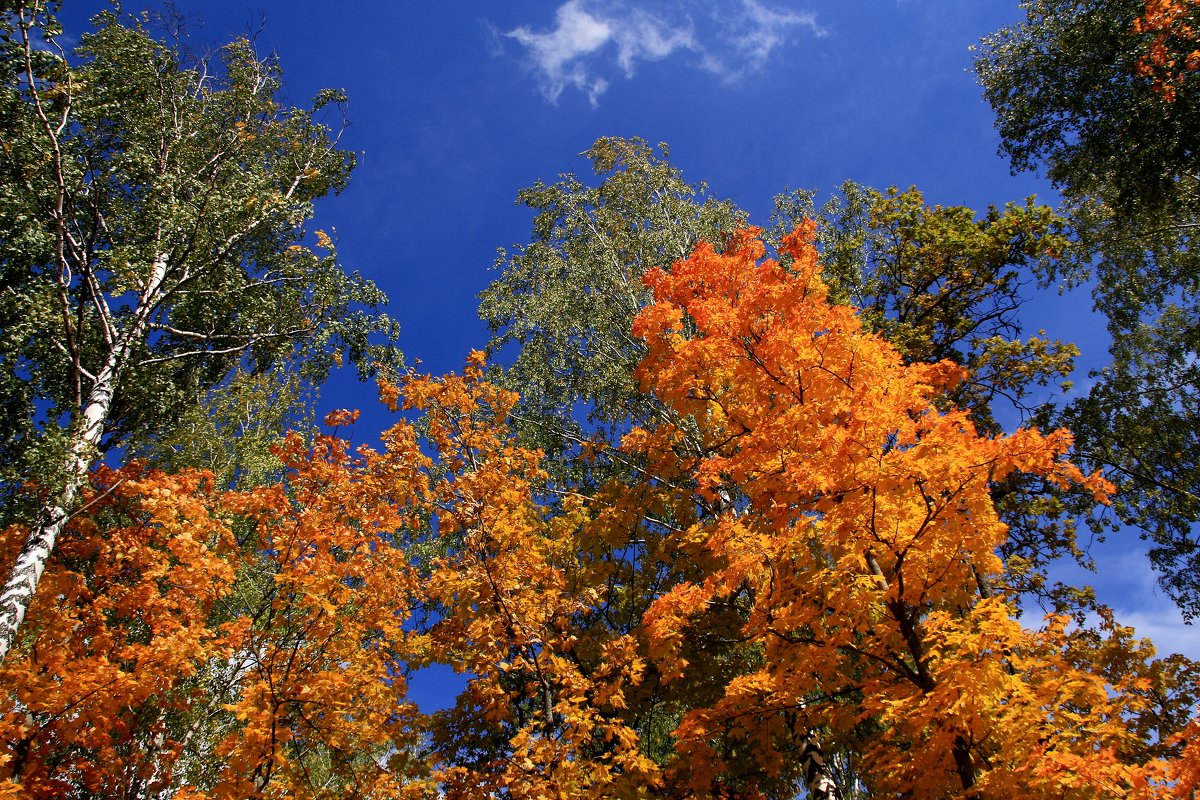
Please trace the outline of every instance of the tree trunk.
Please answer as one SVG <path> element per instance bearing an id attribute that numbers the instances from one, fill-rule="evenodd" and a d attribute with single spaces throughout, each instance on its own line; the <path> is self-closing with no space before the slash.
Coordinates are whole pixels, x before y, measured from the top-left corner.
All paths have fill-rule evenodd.
<path id="1" fill-rule="evenodd" d="M 840 796 L 836 785 L 830 776 L 827 762 L 818 738 L 809 730 L 804 736 L 800 760 L 809 796 L 813 800 L 840 800 Z"/>
<path id="2" fill-rule="evenodd" d="M 0 596 L 0 664 L 4 660 L 15 641 L 18 630 L 24 618 L 58 537 L 65 526 L 98 453 L 98 447 L 111 406 L 115 386 L 117 353 L 113 352 L 104 370 L 99 374 L 80 419 L 71 434 L 64 464 L 65 479 L 59 489 L 42 507 L 28 534 Z"/>
<path id="3" fill-rule="evenodd" d="M 145 337 L 150 317 L 158 300 L 167 269 L 167 256 L 163 254 L 156 258 L 129 326 L 112 344 L 102 368 L 96 375 L 81 414 L 72 428 L 63 464 L 63 482 L 41 507 L 0 594 L 0 665 L 4 662 L 14 643 L 51 553 L 78 500 L 92 466 L 101 454 L 100 445 L 115 395 L 119 387 L 119 378 L 134 344 Z"/>

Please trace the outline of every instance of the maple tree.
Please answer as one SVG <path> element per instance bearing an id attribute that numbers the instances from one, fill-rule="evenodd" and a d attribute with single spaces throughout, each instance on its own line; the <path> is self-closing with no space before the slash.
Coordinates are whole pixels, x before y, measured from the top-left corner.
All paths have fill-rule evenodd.
<path id="1" fill-rule="evenodd" d="M 688 182 L 669 162 L 665 143 L 655 150 L 642 140 L 601 137 L 586 153 L 599 184 L 569 173 L 552 186 L 538 183 L 518 193 L 518 202 L 536 210 L 530 241 L 500 254 L 495 266 L 502 274 L 481 296 L 479 313 L 494 333 L 487 350 L 500 351 L 517 344 L 513 362 L 494 378 L 521 393 L 517 425 L 525 441 L 541 447 L 554 459 L 588 437 L 617 441 L 632 421 L 644 421 L 666 411 L 637 389 L 631 376 L 645 349 L 627 333 L 634 317 L 650 301 L 640 277 L 654 267 L 667 268 L 702 239 L 720 248 L 728 235 L 745 224 L 746 212 L 710 194 L 708 185 Z M 1030 391 L 1069 374 L 1075 347 L 1036 335 L 1022 341 L 1018 314 L 1025 282 L 1048 271 L 1048 264 L 1065 249 L 1064 220 L 1032 200 L 979 214 L 965 207 L 930 207 L 919 189 L 879 191 L 847 181 L 824 206 L 816 207 L 814 191 L 801 190 L 778 195 L 768 238 L 773 244 L 808 217 L 817 218 L 824 274 L 838 301 L 861 308 L 869 326 L 892 340 L 911 361 L 951 359 L 970 368 L 970 380 L 955 388 L 969 393 L 952 399 L 972 408 L 979 424 L 994 425 L 992 402 L 1009 400 L 1023 410 Z M 571 417 L 581 402 L 586 410 L 586 426 Z"/>
<path id="2" fill-rule="evenodd" d="M 135 466 L 118 471 L 101 469 L 94 478 L 91 514 L 77 519 L 66 533 L 32 610 L 22 649 L 3 667 L 4 703 L 3 711 L 4 777 L 21 786 L 23 794 L 15 794 L 13 784 L 3 785 L 16 797 L 63 797 L 79 786 L 100 794 L 157 793 L 172 780 L 168 765 L 179 758 L 185 736 L 178 723 L 188 717 L 189 694 L 206 662 L 233 655 L 231 637 L 205 624 L 234 581 L 234 567 L 227 555 L 236 547 L 231 530 L 211 509 L 213 487 L 204 475 L 148 475 Z M 6 531 L 3 543 L 8 559 L 21 538 L 19 529 Z"/>
<path id="3" fill-rule="evenodd" d="M 75 516 L 56 552 L 13 656 L 0 671 L 5 700 L 0 731 L 5 796 L 36 798 L 75 795 L 199 798 L 290 797 L 390 797 L 421 792 L 420 770 L 405 760 L 416 745 L 415 706 L 405 700 L 405 624 L 411 591 L 407 555 L 396 538 L 419 490 L 421 459 L 411 432 L 393 431 L 394 457 L 373 462 L 371 469 L 336 436 L 321 436 L 311 449 L 293 434 L 278 451 L 288 474 L 284 482 L 239 492 L 217 488 L 210 472 L 187 471 L 174 476 L 135 465 L 98 471 L 85 514 Z M 23 533 L 18 525 L 3 538 L 10 555 Z"/>
<path id="4" fill-rule="evenodd" d="M 697 453 L 706 449 L 688 417 L 634 384 L 631 373 L 645 346 L 624 329 L 650 297 L 629 282 L 695 241 L 694 228 L 721 219 L 721 208 L 634 142 L 604 139 L 588 153 L 601 180 L 595 188 L 570 175 L 554 187 L 536 186 L 521 197 L 540 211 L 531 241 L 512 256 L 502 255 L 504 273 L 487 292 L 480 311 L 496 331 L 491 348 L 519 345 L 514 365 L 498 378 L 523 394 L 515 413 L 522 441 L 546 448 L 550 460 L 547 498 L 582 493 L 610 506 L 590 529 L 609 573 L 605 613 L 587 621 L 616 635 L 636 630 L 652 599 L 700 572 L 690 553 L 671 546 L 676 531 L 715 513 L 738 493 L 734 482 L 708 497 L 670 487 L 691 480 L 650 452 L 618 449 L 617 442 L 631 428 L 671 420 L 680 434 L 674 450 Z M 887 334 L 908 364 L 949 359 L 968 368 L 967 379 L 948 385 L 938 404 L 964 403 L 981 431 L 999 432 L 993 410 L 1011 403 L 1043 420 L 1046 411 L 1026 404 L 1040 386 L 1064 379 L 1075 351 L 1069 344 L 1021 335 L 1017 319 L 1027 281 L 1056 274 L 1053 263 L 1070 245 L 1063 219 L 1031 201 L 977 215 L 966 208 L 928 206 L 918 190 L 883 192 L 848 183 L 828 205 L 816 209 L 810 192 L 795 192 L 777 197 L 776 226 L 767 237 L 774 247 L 805 215 L 818 214 L 821 271 L 837 301 L 861 307 L 867 327 Z M 1046 566 L 1061 555 L 1080 557 L 1071 514 L 1092 505 L 1092 493 L 1015 471 L 990 486 L 1010 534 L 1001 542 L 1002 575 L 981 574 L 983 592 L 1024 592 L 1078 617 L 1084 614 L 1089 593 L 1046 581 Z M 629 714 L 647 752 L 663 765 L 672 758 L 670 733 L 688 709 L 714 701 L 713 674 L 725 674 L 760 658 L 753 645 L 738 642 L 744 614 L 739 601 L 720 602 L 720 623 L 690 633 L 681 644 L 695 669 L 667 684 L 651 662 L 638 689 L 645 702 Z M 818 736 L 816 756 L 825 763 L 810 791 L 825 777 L 851 787 L 853 743 L 826 743 Z M 812 735 L 796 735 L 793 752 L 811 751 Z M 735 209 L 725 208 L 724 229 L 737 223 Z M 788 781 L 809 770 L 793 763 Z M 627 486 L 654 477 L 634 495 Z M 590 417 L 587 424 L 572 416 L 582 407 Z M 719 252 L 727 239 L 722 234 L 713 244 Z M 747 776 L 759 768 L 743 762 Z"/>
<path id="5" fill-rule="evenodd" d="M 483 353 L 475 352 L 462 376 L 409 382 L 404 388 L 404 405 L 428 413 L 428 435 L 445 475 L 431 487 L 438 551 L 422 584 L 422 600 L 438 609 L 435 621 L 414 644 L 422 661 L 450 664 L 471 677 L 454 707 L 435 716 L 433 735 L 438 786 L 445 797 L 637 797 L 659 785 L 658 767 L 641 751 L 637 733 L 623 717 L 645 665 L 632 636 L 596 637 L 581 621 L 602 609 L 607 588 L 601 565 L 591 564 L 579 547 L 592 513 L 579 495 L 552 513 L 533 499 L 544 476 L 540 452 L 518 445 L 506 423 L 517 395 L 482 381 Z"/>
<path id="6" fill-rule="evenodd" d="M 405 699 L 406 635 L 403 628 L 413 592 L 402 538 L 423 484 L 419 471 L 424 463 L 410 429 L 404 426 L 387 433 L 393 448 L 387 459 L 354 452 L 342 438 L 326 434 L 310 446 L 293 434 L 279 453 L 288 473 L 284 483 L 230 495 L 229 501 L 243 526 L 244 582 L 230 607 L 242 632 L 234 659 L 239 693 L 226 707 L 236 720 L 235 732 L 217 743 L 214 753 L 221 767 L 212 794 L 237 798 L 267 793 L 295 797 L 318 796 L 336 790 L 340 796 L 394 796 L 408 775 L 406 754 L 415 747 L 415 705 Z M 327 424 L 349 424 L 355 415 L 341 411 L 328 417 Z"/>
<path id="7" fill-rule="evenodd" d="M 554 481 L 588 493 L 611 477 L 639 467 L 629 454 L 615 461 L 613 447 L 630 427 L 673 413 L 653 396 L 639 391 L 631 377 L 645 346 L 627 333 L 634 317 L 650 300 L 639 278 L 652 267 L 666 268 L 702 238 L 720 249 L 727 235 L 743 223 L 746 215 L 728 202 L 713 199 L 704 184 L 689 184 L 667 161 L 665 146 L 656 153 L 642 141 L 604 137 L 586 153 L 600 182 L 593 187 L 571 174 L 552 186 L 538 184 L 520 193 L 519 200 L 538 211 L 530 241 L 497 259 L 503 274 L 483 294 L 479 312 L 493 330 L 489 351 L 518 345 L 512 363 L 494 378 L 522 395 L 514 417 L 523 441 L 546 451 Z M 910 362 L 956 361 L 970 370 L 946 401 L 970 407 L 975 423 L 994 432 L 996 410 L 1036 414 L 1035 393 L 1069 375 L 1076 347 L 1038 335 L 1022 336 L 1019 315 L 1027 282 L 1050 274 L 1052 263 L 1068 245 L 1062 218 L 1031 200 L 978 214 L 965 207 L 929 206 L 918 189 L 880 191 L 848 182 L 824 206 L 816 207 L 814 192 L 800 190 L 779 195 L 768 240 L 774 245 L 806 217 L 817 217 L 822 272 L 838 302 L 859 306 L 868 327 L 887 336 Z M 1045 564 L 1061 555 L 1080 557 L 1067 502 L 1049 497 L 1043 484 L 1014 482 L 1005 488 L 1005 519 L 1021 533 L 1010 541 L 1013 571 L 1005 578 L 1054 601 L 1068 589 L 1046 585 Z"/>
<path id="8" fill-rule="evenodd" d="M 932 363 L 946 359 L 967 369 L 963 380 L 948 388 L 940 403 L 964 408 L 981 433 L 1000 433 L 999 415 L 1019 414 L 1022 419 L 1046 426 L 1053 407 L 1043 399 L 1055 384 L 1067 390 L 1078 347 L 1046 336 L 1044 332 L 1024 336 L 1020 321 L 1027 283 L 1046 280 L 1069 245 L 1065 219 L 1032 198 L 977 214 L 965 206 L 930 206 L 918 189 L 879 191 L 847 181 L 826 205 L 816 210 L 812 192 L 798 191 L 777 195 L 772 227 L 763 237 L 774 247 L 799 224 L 815 213 L 821 275 L 829 287 L 831 301 L 856 307 L 866 328 L 887 338 L 907 363 Z M 1094 506 L 1088 493 L 1057 487 L 1034 476 L 1015 473 L 993 485 L 993 494 L 1010 534 L 1004 546 L 1005 573 L 996 581 L 1049 607 L 1072 609 L 1090 591 L 1049 580 L 1047 567 L 1064 557 L 1086 565 L 1088 560 L 1076 541 L 1076 519 Z"/>
<path id="9" fill-rule="evenodd" d="M 436 454 L 431 461 L 413 424 L 402 420 L 383 434 L 384 450 L 357 449 L 333 434 L 309 444 L 292 434 L 276 450 L 283 481 L 240 491 L 220 488 L 208 472 L 164 473 L 137 465 L 98 472 L 85 505 L 56 551 L 13 656 L 0 672 L 8 700 L 0 725 L 0 791 L 16 798 L 58 797 L 72 792 L 189 798 L 294 797 L 395 797 L 478 796 L 483 786 L 514 797 L 541 796 L 550 785 L 570 795 L 629 796 L 659 781 L 634 732 L 620 719 L 625 690 L 644 668 L 633 639 L 585 643 L 572 628 L 572 619 L 594 607 L 604 593 L 602 577 L 578 570 L 575 534 L 589 517 L 581 505 L 572 513 L 549 517 L 532 499 L 531 483 L 540 478 L 540 453 L 515 445 L 505 420 L 516 396 L 482 381 L 482 354 L 475 354 L 462 377 L 410 378 L 402 388 L 383 386 L 388 403 L 426 411 L 426 443 Z M 435 662 L 451 664 L 473 676 L 457 710 L 427 721 L 406 698 L 406 670 Z M 503 756 L 480 760 L 472 742 L 500 735 Z M 432 625 L 411 627 L 410 609 L 437 609 Z M 24 534 L 17 525 L 3 539 L 11 553 Z M 357 415 L 339 411 L 326 422 L 344 426 Z"/>
<path id="10" fill-rule="evenodd" d="M 1101 495 L 1110 489 L 1099 476 L 1086 478 L 1064 459 L 1070 436 L 1025 428 L 1009 436 L 981 437 L 963 411 L 939 411 L 933 401 L 962 371 L 950 363 L 905 366 L 895 348 L 866 332 L 850 308 L 828 305 L 810 227 L 783 241 L 790 266 L 760 260 L 764 249 L 747 233 L 722 255 L 702 244 L 691 259 L 647 276 L 657 301 L 640 316 L 636 329 L 651 347 L 640 373 L 644 386 L 696 421 L 707 448 L 684 462 L 703 496 L 731 486 L 739 500 L 676 535 L 701 568 L 702 579 L 682 582 L 656 601 L 646 617 L 652 657 L 669 676 L 689 670 L 682 643 L 702 630 L 713 607 L 734 601 L 745 609 L 741 636 L 760 647 L 761 663 L 727 681 L 718 702 L 688 711 L 675 734 L 680 766 L 667 772 L 699 795 L 730 790 L 724 768 L 740 746 L 767 775 L 779 775 L 792 751 L 780 744 L 820 729 L 830 741 L 850 738 L 872 792 L 933 797 L 963 794 L 1057 796 L 1064 791 L 1123 797 L 1138 780 L 1138 767 L 1117 757 L 1132 737 L 1124 717 L 1140 709 L 1131 686 L 1108 683 L 1088 666 L 1075 664 L 1064 619 L 1052 617 L 1040 632 L 1022 628 L 1005 598 L 981 593 L 981 579 L 1003 569 L 996 554 L 1006 535 L 988 486 L 1013 470 L 1040 474 L 1053 482 L 1076 482 Z M 635 433 L 626 442 L 633 449 L 662 454 L 681 433 L 662 428 Z M 867 735 L 860 728 L 868 719 L 877 727 Z"/>

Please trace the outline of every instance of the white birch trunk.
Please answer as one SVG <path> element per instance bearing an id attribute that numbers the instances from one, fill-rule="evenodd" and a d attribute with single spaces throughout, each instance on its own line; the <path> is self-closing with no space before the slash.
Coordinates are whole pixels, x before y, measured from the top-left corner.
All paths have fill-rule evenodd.
<path id="1" fill-rule="evenodd" d="M 804 737 L 800 760 L 806 786 L 811 800 L 841 800 L 837 787 L 829 773 L 828 764 L 819 740 L 810 730 Z"/>
<path id="2" fill-rule="evenodd" d="M 156 258 L 129 327 L 114 341 L 101 370 L 97 373 L 80 415 L 71 430 L 63 465 L 63 482 L 42 507 L 34 521 L 9 576 L 0 593 L 0 664 L 4 661 L 13 645 L 53 549 L 77 502 L 92 466 L 100 455 L 99 447 L 123 369 L 134 344 L 146 336 L 149 321 L 160 292 L 167 268 L 167 257 L 164 253 Z"/>

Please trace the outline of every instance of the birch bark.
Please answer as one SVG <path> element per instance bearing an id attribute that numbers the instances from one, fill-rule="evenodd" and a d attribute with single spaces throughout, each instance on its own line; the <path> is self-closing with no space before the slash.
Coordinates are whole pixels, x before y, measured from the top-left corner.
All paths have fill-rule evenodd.
<path id="1" fill-rule="evenodd" d="M 156 39 L 136 19 L 103 12 L 72 58 L 54 42 L 60 29 L 46 0 L 16 0 L 0 20 L 0 69 L 0 92 L 11 106 L 0 122 L 0 203 L 8 213 L 0 216 L 0 264 L 6 265 L 0 360 L 0 390 L 16 396 L 0 443 L 0 527 L 18 521 L 28 533 L 0 593 L 0 664 L 13 645 L 49 558 L 81 499 L 91 469 L 113 444 L 138 455 L 170 455 L 180 416 L 192 412 L 208 416 L 210 391 L 231 386 L 245 370 L 319 386 L 333 366 L 348 361 L 368 376 L 377 364 L 398 365 L 394 322 L 376 311 L 386 298 L 371 284 L 341 270 L 331 238 L 317 232 L 315 246 L 307 245 L 313 200 L 344 188 L 355 159 L 338 147 L 338 132 L 320 120 L 343 100 L 338 92 L 320 92 L 309 110 L 290 108 L 277 99 L 282 77 L 273 61 L 259 59 L 249 41 L 234 41 L 204 59 Z"/>
<path id="2" fill-rule="evenodd" d="M 94 381 L 83 409 L 72 429 L 61 472 L 65 478 L 59 490 L 43 505 L 29 532 L 0 595 L 0 664 L 6 658 L 28 609 L 51 553 L 78 500 L 90 470 L 99 455 L 101 441 L 123 370 L 135 345 L 146 339 L 152 310 L 159 301 L 163 283 L 167 273 L 167 255 L 161 254 L 155 260 L 130 325 L 115 341 Z"/>

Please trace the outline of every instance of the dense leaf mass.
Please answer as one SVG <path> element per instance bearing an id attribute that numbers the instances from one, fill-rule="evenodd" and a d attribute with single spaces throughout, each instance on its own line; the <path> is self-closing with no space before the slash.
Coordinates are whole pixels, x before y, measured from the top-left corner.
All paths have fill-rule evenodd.
<path id="1" fill-rule="evenodd" d="M 1194 575 L 1199 567 L 1200 473 L 1195 456 L 1200 450 L 1200 357 L 1200 293 L 1196 235 L 1200 221 L 1200 73 L 1195 69 L 1199 6 L 1190 0 L 1129 0 L 1079 3 L 1037 0 L 1026 5 L 1027 21 L 984 39 L 976 65 L 986 96 L 996 113 L 1002 148 L 1017 169 L 1043 169 L 1062 191 L 1074 242 L 1050 277 L 1093 282 L 1096 308 L 1108 318 L 1112 362 L 1094 374 L 1091 394 L 1066 409 L 1059 419 L 1076 431 L 1081 462 L 1104 470 L 1119 487 L 1116 520 L 1140 528 L 1152 543 L 1151 557 L 1165 589 L 1190 619 L 1200 614 L 1200 591 Z"/>
<path id="2" fill-rule="evenodd" d="M 989 39 L 978 63 L 1008 151 L 1020 167 L 1043 161 L 1068 198 L 1062 214 L 1030 201 L 984 211 L 928 205 L 918 189 L 880 191 L 848 182 L 820 209 L 811 191 L 784 192 L 765 234 L 639 139 L 599 138 L 588 152 L 596 185 L 570 174 L 518 196 L 535 213 L 531 241 L 503 254 L 479 308 L 494 336 L 456 375 L 401 373 L 375 287 L 341 270 L 331 236 L 306 228 L 314 200 L 344 186 L 353 161 L 321 116 L 342 98 L 324 92 L 307 111 L 280 105 L 278 68 L 240 41 L 199 62 L 111 11 L 72 57 L 55 50 L 57 23 L 42 2 L 0 2 L 0 272 L 0 560 L 13 574 L 0 596 L 0 798 L 622 799 L 983 798 L 1193 800 L 1200 785 L 1200 663 L 1156 652 L 1083 589 L 1051 584 L 1054 560 L 1081 556 L 1074 518 L 1108 507 L 1154 536 L 1165 583 L 1187 612 L 1200 608 L 1194 574 L 1200 343 L 1195 275 L 1195 13 L 1192 0 L 1031 1 L 1027 23 Z M 1096 298 L 1110 320 L 1113 359 L 1085 398 L 1064 409 L 1036 402 L 1072 370 L 1074 345 L 1022 332 L 1020 310 L 1032 283 L 1076 278 L 1099 275 Z M 336 411 L 305 432 L 313 388 L 343 359 L 383 372 L 379 397 L 396 419 L 373 446 L 349 444 L 358 412 Z M 408 692 L 415 671 L 453 668 L 462 688 L 452 706 L 425 714 Z"/>
<path id="3" fill-rule="evenodd" d="M 880 795 L 1081 797 L 1170 796 L 1188 780 L 1191 749 L 1181 748 L 1196 670 L 1177 658 L 1163 662 L 1116 623 L 1074 631 L 1057 615 L 1032 630 L 1017 620 L 1010 599 L 983 589 L 1004 570 L 998 555 L 1006 536 L 990 487 L 1013 471 L 1080 486 L 1102 498 L 1112 487 L 1069 464 L 1067 432 L 981 436 L 965 410 L 939 410 L 936 400 L 965 373 L 954 363 L 906 364 L 897 348 L 865 329 L 852 308 L 829 303 L 809 223 L 781 242 L 789 266 L 767 259 L 753 229 L 736 234 L 721 253 L 701 242 L 691 257 L 645 277 L 653 296 L 632 330 L 647 346 L 636 380 L 678 416 L 628 433 L 619 449 L 646 465 L 639 478 L 544 503 L 543 454 L 520 445 L 507 422 L 517 395 L 484 381 L 484 354 L 473 353 L 463 374 L 381 386 L 385 403 L 424 414 L 423 424 L 399 420 L 372 450 L 326 434 L 309 447 L 293 435 L 276 450 L 287 474 L 282 484 L 239 491 L 218 488 L 205 472 L 168 475 L 138 465 L 96 473 L 87 512 L 73 520 L 54 558 L 17 650 L 0 675 L 10 697 L 2 722 L 6 791 L 18 796 L 162 794 L 189 798 L 262 796 L 469 797 L 790 796 L 801 790 Z M 437 663 L 452 665 L 470 677 L 455 707 L 424 718 L 405 697 L 407 669 Z M 631 604 L 635 583 L 665 570 L 670 582 Z M 631 530 L 658 537 L 628 563 Z M 847 753 L 840 776 L 815 755 Z M 339 411 L 326 423 L 348 425 L 356 415 Z"/>

